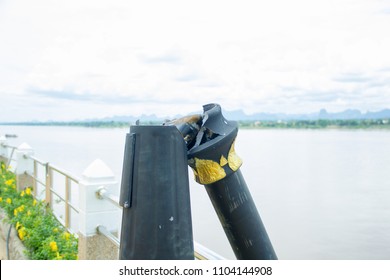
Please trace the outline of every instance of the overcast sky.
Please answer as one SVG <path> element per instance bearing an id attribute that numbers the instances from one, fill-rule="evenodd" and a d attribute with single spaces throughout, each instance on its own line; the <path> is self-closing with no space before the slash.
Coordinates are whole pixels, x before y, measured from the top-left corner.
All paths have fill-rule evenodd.
<path id="1" fill-rule="evenodd" d="M 307 113 L 325 109 L 336 112 L 350 108 L 375 111 L 390 107 L 390 0 L 340 0 L 336 1 L 294 0 L 251 1 L 247 0 L 228 1 L 198 0 L 190 1 L 69 0 L 0 0 L 0 121 L 69 120 L 124 115 L 156 114 L 163 117 L 200 111 L 204 103 L 219 102 L 225 110 L 241 109 L 248 113 L 260 112 Z"/>

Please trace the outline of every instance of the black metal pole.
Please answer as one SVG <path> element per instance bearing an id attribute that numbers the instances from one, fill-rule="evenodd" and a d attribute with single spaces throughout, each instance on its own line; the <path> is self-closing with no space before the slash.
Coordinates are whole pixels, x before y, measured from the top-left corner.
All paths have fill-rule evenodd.
<path id="1" fill-rule="evenodd" d="M 120 199 L 120 203 L 123 207 L 120 249 L 119 259 L 134 259 L 156 260 L 173 259 L 194 259 L 193 239 L 190 204 L 187 159 L 187 148 L 182 136 L 175 126 L 132 126 L 126 140 Z"/>
<path id="2" fill-rule="evenodd" d="M 223 228 L 237 259 L 255 259 L 270 260 L 277 259 L 277 257 L 262 221 L 240 170 L 238 170 L 221 180 L 214 183 L 205 185 L 206 190 L 209 196 Z"/>
<path id="3" fill-rule="evenodd" d="M 188 153 L 189 164 L 194 172 L 197 182 L 204 185 L 237 259 L 263 259 L 270 260 L 277 259 L 277 257 L 249 190 L 239 169 L 242 163 L 241 159 L 236 154 L 234 148 L 234 144 L 238 131 L 238 126 L 236 122 L 227 121 L 222 115 L 220 106 L 216 104 L 209 104 L 204 106 L 203 123 L 200 128 L 194 144 Z"/>

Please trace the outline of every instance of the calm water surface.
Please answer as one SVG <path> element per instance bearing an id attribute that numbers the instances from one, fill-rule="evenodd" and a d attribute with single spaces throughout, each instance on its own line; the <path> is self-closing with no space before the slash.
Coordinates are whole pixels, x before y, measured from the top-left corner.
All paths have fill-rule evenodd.
<path id="1" fill-rule="evenodd" d="M 390 259 L 390 131 L 380 130 L 240 130 L 237 141 L 236 150 L 244 162 L 241 169 L 278 256 L 281 259 Z M 0 126 L 0 134 L 17 134 L 18 138 L 9 140 L 13 146 L 26 142 L 33 147 L 36 157 L 59 166 L 80 177 L 84 169 L 96 158 L 102 159 L 113 171 L 119 181 L 121 176 L 126 129 L 115 129 L 63 127 Z M 203 187 L 194 182 L 190 171 L 190 181 L 194 239 L 227 258 L 235 259 L 209 199 Z"/>

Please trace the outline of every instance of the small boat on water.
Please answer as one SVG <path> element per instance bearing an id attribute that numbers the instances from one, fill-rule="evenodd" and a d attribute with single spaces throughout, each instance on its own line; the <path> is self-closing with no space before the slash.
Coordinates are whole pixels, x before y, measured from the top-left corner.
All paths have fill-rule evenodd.
<path id="1" fill-rule="evenodd" d="M 17 138 L 17 135 L 15 134 L 5 134 L 5 137 L 8 138 Z"/>

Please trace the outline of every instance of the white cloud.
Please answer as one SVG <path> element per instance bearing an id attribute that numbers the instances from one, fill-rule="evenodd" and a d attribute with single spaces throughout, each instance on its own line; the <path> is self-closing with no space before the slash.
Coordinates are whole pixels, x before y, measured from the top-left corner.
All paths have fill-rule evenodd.
<path id="1" fill-rule="evenodd" d="M 381 109 L 388 100 L 389 71 L 379 71 L 390 67 L 390 40 L 386 32 L 390 22 L 389 7 L 386 1 L 361 0 L 357 1 L 311 1 L 307 0 L 289 1 L 285 0 L 271 1 L 110 1 L 106 0 L 92 1 L 7 0 L 0 3 L 0 34 L 7 44 L 0 44 L 0 96 L 9 103 L 10 108 L 18 108 L 23 99 L 26 110 L 21 117 L 1 105 L 0 119 L 69 119 L 132 113 L 152 110 L 158 114 L 186 113 L 186 110 L 194 111 L 206 102 L 218 102 L 228 109 L 243 109 L 249 112 L 261 111 L 276 112 L 304 112 L 326 108 L 330 110 L 345 109 L 350 106 L 366 110 Z M 350 82 L 343 81 L 351 72 L 356 74 Z M 70 107 L 78 109 L 77 115 L 69 112 Z M 39 104 L 51 104 L 44 108 Z"/>

